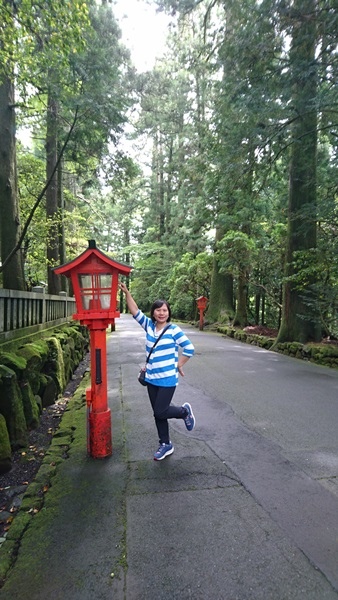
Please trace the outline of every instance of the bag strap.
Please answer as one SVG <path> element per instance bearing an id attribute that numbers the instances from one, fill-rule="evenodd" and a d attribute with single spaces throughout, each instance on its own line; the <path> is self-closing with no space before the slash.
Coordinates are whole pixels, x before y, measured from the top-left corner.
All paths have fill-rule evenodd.
<path id="1" fill-rule="evenodd" d="M 148 363 L 152 352 L 159 341 L 160 339 L 166 331 L 167 330 L 168 330 L 171 325 L 171 323 L 169 323 L 163 330 L 159 336 L 156 340 L 151 349 L 148 355 L 146 360 L 146 364 Z"/>

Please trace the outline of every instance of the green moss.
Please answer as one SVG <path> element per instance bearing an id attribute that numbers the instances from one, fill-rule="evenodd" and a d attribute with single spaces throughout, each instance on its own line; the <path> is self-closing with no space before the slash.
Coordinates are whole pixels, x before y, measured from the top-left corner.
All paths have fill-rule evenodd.
<path id="1" fill-rule="evenodd" d="M 311 357 L 314 358 L 318 357 L 319 355 L 319 348 L 314 346 L 311 349 Z"/>
<path id="2" fill-rule="evenodd" d="M 32 498 L 35 498 L 39 493 L 41 489 L 41 484 L 35 480 L 31 482 L 26 491 L 21 505 L 21 510 L 27 510 L 27 507 L 30 508 L 32 503 Z"/>
<path id="3" fill-rule="evenodd" d="M 25 358 L 21 356 L 19 356 L 13 352 L 0 352 L 0 363 L 8 367 L 13 370 L 17 373 L 24 370 L 26 368 L 27 362 Z"/>
<path id="4" fill-rule="evenodd" d="M 40 373 L 37 371 L 26 371 L 23 375 L 23 380 L 28 382 L 31 388 L 34 395 L 39 394 L 40 386 L 41 383 L 40 378 Z"/>
<path id="5" fill-rule="evenodd" d="M 272 348 L 272 347 L 275 342 L 275 338 L 268 338 L 270 339 L 266 339 L 265 338 L 264 343 L 267 344 L 262 346 L 269 349 Z"/>
<path id="6" fill-rule="evenodd" d="M 65 332 L 60 332 L 55 331 L 53 337 L 59 341 L 61 346 L 63 347 L 67 344 L 68 340 L 68 337 Z"/>
<path id="7" fill-rule="evenodd" d="M 13 521 L 11 525 L 7 534 L 7 539 L 15 541 L 20 539 L 30 522 L 31 521 L 32 515 L 21 510 L 20 510 Z"/>
<path id="8" fill-rule="evenodd" d="M 47 361 L 45 367 L 44 371 L 49 375 L 55 379 L 59 393 L 65 389 L 66 383 L 64 367 L 64 363 L 63 354 L 60 342 L 56 337 L 51 337 L 46 340 L 49 348 L 49 353 Z"/>
<path id="9" fill-rule="evenodd" d="M 8 533 L 7 538 L 0 550 L 0 580 L 4 580 L 13 564 L 23 534 L 28 537 L 31 530 L 28 526 L 34 517 L 34 532 L 39 538 L 38 546 L 34 545 L 33 551 L 25 555 L 26 569 L 34 568 L 43 561 L 48 541 L 46 534 L 50 520 L 54 518 L 60 506 L 60 498 L 69 492 L 67 481 L 63 478 L 61 486 L 57 476 L 58 465 L 64 461 L 65 446 L 59 446 L 58 441 L 67 439 L 72 442 L 71 453 L 79 455 L 79 460 L 83 460 L 83 453 L 86 446 L 86 440 L 85 415 L 86 411 L 85 396 L 85 390 L 88 385 L 89 376 L 86 376 L 75 394 L 73 399 L 63 417 L 61 422 L 58 436 L 52 440 L 52 444 L 44 459 L 34 481 L 29 485 L 25 494 L 19 511 L 15 517 Z M 47 490 L 52 486 L 51 495 Z M 76 429 L 76 438 L 74 441 L 74 433 Z"/>
<path id="10" fill-rule="evenodd" d="M 33 514 L 41 509 L 43 505 L 44 500 L 42 495 L 40 495 L 41 489 L 41 484 L 33 482 L 28 489 L 32 486 L 31 493 L 25 494 L 20 507 L 20 512 L 25 512 L 28 514 Z"/>
<path id="11" fill-rule="evenodd" d="M 28 429 L 33 429 L 38 427 L 39 423 L 39 408 L 36 401 L 30 385 L 27 381 L 25 384 L 21 386 L 21 393 L 25 416 L 26 422 Z"/>
<path id="12" fill-rule="evenodd" d="M 26 367 L 29 371 L 34 370 L 38 371 L 42 368 L 44 361 L 39 349 L 36 344 L 27 344 L 21 347 L 17 350 L 17 354 L 22 357 L 26 360 Z"/>
<path id="13" fill-rule="evenodd" d="M 0 474 L 5 473 L 9 471 L 11 467 L 11 449 L 9 436 L 6 423 L 5 417 L 0 413 Z"/>
<path id="14" fill-rule="evenodd" d="M 15 372 L 1 364 L 0 366 L 0 411 L 5 418 L 10 441 L 12 448 L 16 449 L 25 446 L 27 442 L 27 431 L 23 405 L 22 400 L 21 393 Z"/>
<path id="15" fill-rule="evenodd" d="M 0 355 L 0 412 L 5 417 L 7 429 L 13 449 L 25 446 L 27 442 L 27 428 L 36 427 L 42 408 L 53 404 L 66 385 L 75 369 L 83 358 L 85 351 L 88 347 L 89 333 L 87 328 L 77 323 L 71 322 L 59 328 L 41 332 L 29 337 L 7 343 L 2 344 Z"/>
<path id="16" fill-rule="evenodd" d="M 321 348 L 321 352 L 324 356 L 332 358 L 337 358 L 338 360 L 338 347 L 333 345 L 325 345 Z"/>
<path id="17" fill-rule="evenodd" d="M 46 462 L 46 460 L 40 467 L 40 468 L 37 475 L 36 476 L 35 481 L 41 485 L 42 487 L 49 486 L 52 478 L 56 473 L 56 465 L 51 463 L 50 461 Z"/>
<path id="18" fill-rule="evenodd" d="M 67 339 L 67 346 L 72 354 L 76 346 L 75 345 L 75 341 L 73 337 L 72 336 L 68 336 Z"/>
<path id="19" fill-rule="evenodd" d="M 287 345 L 287 349 L 288 349 L 290 354 L 297 355 L 297 353 L 301 353 L 303 348 L 303 344 L 296 342 L 292 342 Z"/>
<path id="20" fill-rule="evenodd" d="M 73 364 L 74 364 L 72 360 L 72 353 L 70 345 L 66 345 L 68 346 L 63 347 L 63 352 L 64 370 L 65 380 L 68 381 L 70 380 L 73 371 L 72 368 Z"/>
<path id="21" fill-rule="evenodd" d="M 68 332 L 74 340 L 76 348 L 84 350 L 84 349 L 88 348 L 89 340 L 89 331 L 87 327 L 73 322 L 71 327 L 68 328 Z"/>
<path id="22" fill-rule="evenodd" d="M 16 550 L 17 546 L 17 540 L 6 539 L 5 544 L 1 547 L 0 562 L 0 582 L 4 580 L 6 576 L 12 565 Z"/>
<path id="23" fill-rule="evenodd" d="M 46 407 L 54 404 L 58 397 L 59 391 L 57 384 L 54 378 L 48 375 L 45 375 L 40 378 L 39 396 L 41 397 L 42 401 L 42 407 Z"/>

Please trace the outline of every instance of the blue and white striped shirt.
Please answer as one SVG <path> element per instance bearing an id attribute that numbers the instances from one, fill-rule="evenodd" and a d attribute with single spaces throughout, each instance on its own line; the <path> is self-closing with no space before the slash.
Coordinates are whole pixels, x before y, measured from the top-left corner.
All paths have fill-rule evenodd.
<path id="1" fill-rule="evenodd" d="M 145 380 L 154 385 L 162 387 L 172 387 L 178 385 L 178 354 L 179 346 L 182 350 L 182 355 L 190 357 L 194 355 L 194 346 L 181 329 L 176 324 L 170 324 L 170 326 L 161 337 L 150 357 L 147 367 Z M 143 327 L 146 332 L 146 356 L 148 356 L 150 351 L 158 336 L 155 331 L 156 323 L 139 310 L 133 318 Z"/>

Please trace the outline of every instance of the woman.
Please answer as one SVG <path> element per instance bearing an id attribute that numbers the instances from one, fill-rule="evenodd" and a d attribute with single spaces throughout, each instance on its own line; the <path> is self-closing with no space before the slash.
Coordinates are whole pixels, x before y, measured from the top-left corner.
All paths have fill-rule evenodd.
<path id="1" fill-rule="evenodd" d="M 191 431 L 195 425 L 195 419 L 190 405 L 187 401 L 180 407 L 170 404 L 178 382 L 178 373 L 184 377 L 183 366 L 194 353 L 193 345 L 181 329 L 177 325 L 170 323 L 171 312 L 168 303 L 163 300 L 156 300 L 151 307 L 151 318 L 145 316 L 143 312 L 139 309 L 134 299 L 124 283 L 120 283 L 119 287 L 125 295 L 128 308 L 134 318 L 146 331 L 146 354 L 148 358 L 152 347 L 161 334 L 162 335 L 150 356 L 147 366 L 145 379 L 159 437 L 159 448 L 154 454 L 154 460 L 161 460 L 174 452 L 174 446 L 170 440 L 168 419 L 174 418 L 184 420 L 187 430 Z M 181 350 L 180 357 L 178 352 L 179 346 Z M 163 332 L 169 322 L 169 327 Z"/>

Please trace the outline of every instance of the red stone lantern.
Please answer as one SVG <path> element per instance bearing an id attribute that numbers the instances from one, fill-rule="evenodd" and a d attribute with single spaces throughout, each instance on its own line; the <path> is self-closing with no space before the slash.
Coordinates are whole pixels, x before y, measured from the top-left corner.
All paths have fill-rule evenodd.
<path id="1" fill-rule="evenodd" d="M 94 240 L 90 240 L 88 249 L 71 261 L 54 269 L 56 274 L 65 275 L 71 279 L 75 297 L 77 312 L 73 315 L 74 319 L 87 326 L 90 331 L 91 377 L 91 388 L 86 390 L 86 395 L 88 410 L 88 450 L 90 455 L 95 458 L 103 458 L 112 455 L 111 415 L 107 403 L 107 367 L 106 344 L 106 329 L 120 314 L 117 308 L 118 274 L 127 275 L 131 272 L 131 267 L 113 260 L 98 249 Z"/>
<path id="2" fill-rule="evenodd" d="M 196 299 L 198 309 L 200 314 L 199 325 L 199 329 L 202 330 L 203 330 L 204 320 L 203 314 L 207 306 L 208 300 L 205 296 L 202 296 Z"/>

